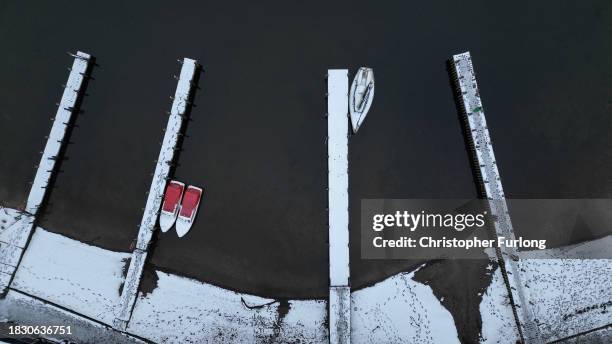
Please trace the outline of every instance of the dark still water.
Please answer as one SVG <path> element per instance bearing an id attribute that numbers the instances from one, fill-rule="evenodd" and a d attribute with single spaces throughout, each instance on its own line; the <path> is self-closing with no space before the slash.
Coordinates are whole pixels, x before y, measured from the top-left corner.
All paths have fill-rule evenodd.
<path id="1" fill-rule="evenodd" d="M 326 296 L 328 284 L 326 163 L 325 74 L 328 68 L 348 68 L 354 73 L 360 65 L 374 68 L 377 85 L 375 101 L 363 127 L 350 141 L 351 230 L 353 243 L 359 240 L 359 206 L 361 198 L 468 198 L 477 196 L 444 62 L 453 54 L 471 50 L 505 189 L 509 197 L 612 197 L 612 123 L 610 90 L 612 86 L 612 4 L 608 1 L 564 2 L 555 1 L 513 2 L 511 6 L 482 1 L 460 5 L 457 1 L 382 4 L 350 2 L 334 5 L 325 2 L 296 5 L 283 2 L 265 8 L 248 1 L 218 7 L 200 2 L 177 4 L 147 2 L 142 5 L 104 2 L 85 4 L 54 1 L 32 6 L 5 3 L 0 6 L 0 36 L 4 45 L 0 60 L 0 203 L 16 208 L 23 202 L 53 116 L 71 60 L 64 52 L 81 50 L 96 56 L 99 66 L 95 68 L 67 155 L 41 225 L 49 230 L 114 250 L 127 251 L 137 232 L 159 147 L 176 82 L 171 75 L 179 73 L 178 57 L 196 58 L 205 67 L 175 178 L 205 188 L 205 199 L 195 226 L 184 240 L 171 233 L 157 235 L 149 264 L 227 287 L 259 294 L 292 297 Z M 360 260 L 359 245 L 352 245 L 352 284 L 357 288 L 413 266 L 415 262 L 385 262 Z"/>

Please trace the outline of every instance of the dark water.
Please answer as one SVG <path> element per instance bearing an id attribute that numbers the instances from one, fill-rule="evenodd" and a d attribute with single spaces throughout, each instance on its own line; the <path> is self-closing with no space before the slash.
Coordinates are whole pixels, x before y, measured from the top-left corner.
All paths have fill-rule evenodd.
<path id="1" fill-rule="evenodd" d="M 57 1 L 28 6 L 23 3 L 0 4 L 0 36 L 4 45 L 0 60 L 0 202 L 13 208 L 24 202 L 44 140 L 49 129 L 71 60 L 64 52 L 82 50 L 95 55 L 98 61 L 71 144 L 41 226 L 113 250 L 127 251 L 136 234 L 165 124 L 178 70 L 177 57 L 195 58 L 205 67 L 175 178 L 205 188 L 205 200 L 196 223 L 186 238 L 179 241 L 173 233 L 158 235 L 150 261 L 153 266 L 255 294 L 289 297 L 325 296 L 328 288 L 326 169 L 325 75 L 327 68 L 369 66 L 375 69 L 377 88 L 373 107 L 359 134 L 350 141 L 351 239 L 359 240 L 359 204 L 361 198 L 471 198 L 476 194 L 444 61 L 453 54 L 471 50 L 505 189 L 509 197 L 609 197 L 612 193 L 612 98 L 612 49 L 609 39 L 612 29 L 612 3 L 605 1 L 551 1 L 500 3 L 481 1 L 460 5 L 457 1 L 381 4 L 372 2 L 279 4 L 264 7 L 247 1 L 218 7 L 201 2 L 179 4 L 145 2 L 141 5 L 104 2 L 71 4 Z M 357 288 L 412 266 L 416 262 L 383 262 L 359 260 L 359 245 L 352 245 L 352 285 Z"/>

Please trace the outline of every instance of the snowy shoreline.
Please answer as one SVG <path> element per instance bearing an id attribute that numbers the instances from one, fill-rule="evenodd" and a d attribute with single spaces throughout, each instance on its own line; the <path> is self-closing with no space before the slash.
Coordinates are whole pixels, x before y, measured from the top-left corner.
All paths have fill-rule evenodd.
<path id="1" fill-rule="evenodd" d="M 119 297 L 127 253 L 109 251 L 52 233 L 37 227 L 7 297 L 0 301 L 0 319 L 22 323 L 48 322 L 60 315 L 82 329 L 83 338 L 112 338 L 105 342 L 132 343 L 141 338 L 157 342 L 188 343 L 219 341 L 238 343 L 265 342 L 325 342 L 329 335 L 327 327 L 327 299 L 283 301 L 235 292 L 191 279 L 155 270 L 158 285 L 151 291 L 138 293 L 132 317 L 124 333 L 111 329 L 114 316 L 113 306 Z M 352 343 L 408 342 L 431 343 L 459 343 L 455 320 L 429 286 L 412 280 L 419 267 L 413 271 L 396 274 L 368 287 L 351 292 L 351 339 Z M 612 322 L 612 318 L 604 306 L 612 299 L 611 283 L 612 267 L 609 260 L 581 261 L 566 259 L 527 259 L 527 295 L 536 302 L 535 312 L 541 323 L 543 332 L 549 340 L 561 339 L 597 328 Z M 483 294 L 480 309 L 482 320 L 481 343 L 515 343 L 517 334 L 500 270 L 495 268 L 491 283 Z M 598 331 L 606 336 L 610 331 Z"/>

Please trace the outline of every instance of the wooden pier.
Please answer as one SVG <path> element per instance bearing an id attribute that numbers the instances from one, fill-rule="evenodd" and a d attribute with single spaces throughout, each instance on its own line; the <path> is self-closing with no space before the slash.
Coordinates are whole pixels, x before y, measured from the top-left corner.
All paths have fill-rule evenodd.
<path id="1" fill-rule="evenodd" d="M 350 343 L 350 307 L 351 303 L 350 292 L 349 237 L 348 166 L 348 137 L 349 133 L 348 116 L 348 94 L 349 90 L 348 69 L 333 69 L 328 71 L 327 77 L 328 93 L 327 91 L 328 121 L 328 191 L 329 203 L 328 207 L 329 237 L 329 276 L 330 280 L 329 301 L 329 328 L 330 344 L 345 344 Z"/>
<path id="2" fill-rule="evenodd" d="M 36 220 L 52 186 L 51 184 L 56 173 L 65 147 L 69 139 L 69 128 L 72 124 L 82 98 L 87 79 L 92 65 L 92 57 L 88 54 L 80 51 L 75 54 L 70 54 L 74 59 L 57 111 L 54 118 L 50 133 L 47 139 L 27 200 L 25 210 L 18 216 L 18 220 L 11 226 L 0 232 L 0 294 L 6 293 L 31 234 L 36 224 Z"/>
<path id="3" fill-rule="evenodd" d="M 481 192 L 489 201 L 490 214 L 495 218 L 494 229 L 497 236 L 513 240 L 515 237 L 493 149 L 477 84 L 470 53 L 465 53 L 454 55 L 451 61 L 451 71 L 455 79 L 457 90 L 458 99 L 462 108 L 474 164 L 480 184 Z M 521 281 L 520 264 L 516 248 L 508 247 L 502 247 L 497 250 L 498 259 L 511 301 L 513 310 L 521 338 L 526 343 L 543 343 L 532 308 L 524 293 Z"/>
<path id="4" fill-rule="evenodd" d="M 179 137 L 182 133 L 186 113 L 190 105 L 190 101 L 199 69 L 197 61 L 185 57 L 182 61 L 182 66 L 165 133 L 152 181 L 140 226 L 135 249 L 132 255 L 121 296 L 115 312 L 116 316 L 114 328 L 124 331 L 131 316 L 132 310 L 135 302 L 151 239 L 156 227 L 165 189 L 180 141 Z"/>

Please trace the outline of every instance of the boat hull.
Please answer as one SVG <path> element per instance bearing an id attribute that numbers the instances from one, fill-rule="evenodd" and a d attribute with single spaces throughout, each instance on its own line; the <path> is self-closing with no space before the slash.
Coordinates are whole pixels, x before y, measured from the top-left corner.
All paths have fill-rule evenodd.
<path id="1" fill-rule="evenodd" d="M 177 208 L 177 210 L 175 214 L 163 212 L 160 215 L 159 219 L 159 223 L 161 231 L 165 233 L 166 232 L 170 230 L 175 223 L 177 219 L 178 211 L 181 208 Z"/>
<path id="2" fill-rule="evenodd" d="M 356 133 L 365 119 L 373 101 L 374 93 L 374 76 L 372 68 L 361 67 L 358 71 L 352 83 L 349 95 L 349 109 L 352 128 L 354 133 Z"/>
<path id="3" fill-rule="evenodd" d="M 185 189 L 185 184 L 174 180 L 170 181 L 169 185 L 164 195 L 164 202 L 163 202 L 159 217 L 159 225 L 162 232 L 166 232 L 174 225 L 180 211 L 180 205 Z M 169 211 L 165 209 L 166 204 L 168 195 L 167 195 L 169 187 L 173 186 L 181 190 L 178 196 L 173 211 Z M 176 197 L 176 193 L 174 196 Z"/>
<path id="4" fill-rule="evenodd" d="M 204 191 L 200 188 L 192 186 L 189 186 L 186 193 L 191 190 L 199 191 L 199 196 L 196 203 L 191 212 L 188 216 L 184 216 L 180 211 L 178 217 L 176 221 L 176 230 L 178 237 L 183 237 L 188 233 L 192 226 L 195 219 L 201 202 L 201 198 Z"/>

